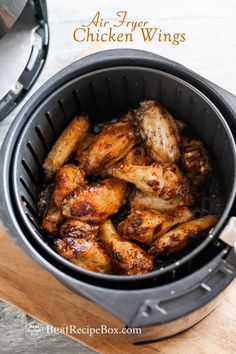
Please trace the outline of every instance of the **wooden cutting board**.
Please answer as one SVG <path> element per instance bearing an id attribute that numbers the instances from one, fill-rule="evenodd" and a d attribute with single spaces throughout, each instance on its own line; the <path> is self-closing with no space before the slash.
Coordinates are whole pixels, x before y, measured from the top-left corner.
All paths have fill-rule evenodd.
<path id="1" fill-rule="evenodd" d="M 0 227 L 0 298 L 5 301 L 17 307 L 37 319 L 56 327 L 64 327 L 70 324 L 76 324 L 77 328 L 84 328 L 88 326 L 97 328 L 104 324 L 109 327 L 124 328 L 122 323 L 95 304 L 70 291 L 59 282 L 48 272 L 39 266 L 14 243 L 1 226 Z M 165 353 L 169 354 L 176 353 L 186 354 L 211 353 L 236 353 L 236 279 L 227 289 L 223 295 L 220 305 L 206 318 L 190 329 L 169 339 L 163 340 L 149 344 L 136 346 L 129 343 L 125 335 L 115 335 L 107 334 L 90 336 L 81 334 L 70 334 L 72 338 L 85 344 L 101 353 Z"/>

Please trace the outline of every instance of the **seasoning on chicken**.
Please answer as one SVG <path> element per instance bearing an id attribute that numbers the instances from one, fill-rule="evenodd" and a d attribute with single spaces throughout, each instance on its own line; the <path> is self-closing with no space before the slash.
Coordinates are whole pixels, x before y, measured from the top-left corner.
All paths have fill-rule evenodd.
<path id="1" fill-rule="evenodd" d="M 174 198 L 167 200 L 161 198 L 152 193 L 140 191 L 141 190 L 135 190 L 134 192 L 130 194 L 129 198 L 131 207 L 134 208 L 145 208 L 158 210 L 162 211 L 163 210 L 170 210 L 174 208 L 186 205 L 190 205 L 191 201 L 191 197 L 187 200 L 183 201 L 179 199 L 175 198 Z"/>
<path id="2" fill-rule="evenodd" d="M 201 233 L 210 229 L 215 225 L 217 221 L 217 217 L 213 215 L 208 215 L 201 218 L 193 220 L 194 221 L 189 221 L 171 230 L 160 237 L 154 241 L 150 248 L 148 253 L 152 256 L 156 257 L 157 256 L 167 256 L 171 254 L 175 253 L 181 250 L 181 249 L 192 241 L 194 241 L 199 237 Z"/>
<path id="3" fill-rule="evenodd" d="M 125 165 L 133 165 L 142 166 L 148 165 L 152 163 L 152 161 L 148 155 L 147 154 L 144 148 L 140 146 L 137 146 L 135 147 L 127 153 L 127 154 L 120 162 L 120 164 Z"/>
<path id="4" fill-rule="evenodd" d="M 134 240 L 144 244 L 149 244 L 158 238 L 165 233 L 170 229 L 175 226 L 190 220 L 194 218 L 194 213 L 186 207 L 181 207 L 183 208 L 178 208 L 164 212 L 162 212 L 155 210 L 136 209 L 132 210 L 130 215 L 123 221 L 119 224 L 118 228 L 118 232 L 123 238 Z"/>
<path id="5" fill-rule="evenodd" d="M 139 132 L 145 143 L 147 148 L 150 155 L 155 161 L 168 162 L 175 162 L 180 158 L 179 143 L 180 140 L 178 128 L 174 119 L 170 113 L 160 103 L 153 100 L 147 100 L 140 103 L 140 108 L 135 110 L 135 115 L 138 121 Z"/>
<path id="6" fill-rule="evenodd" d="M 51 179 L 57 170 L 58 171 L 70 156 L 76 149 L 80 141 L 83 140 L 89 127 L 89 120 L 87 115 L 82 115 L 78 116 L 75 116 L 56 141 L 45 160 L 43 166 L 46 178 Z"/>
<path id="7" fill-rule="evenodd" d="M 68 219 L 61 225 L 60 230 L 60 235 L 64 238 L 68 237 L 81 238 L 96 238 L 99 229 L 97 225 L 90 224 L 79 220 L 77 219 Z"/>
<path id="8" fill-rule="evenodd" d="M 212 167 L 209 155 L 202 142 L 196 140 L 192 140 L 184 137 L 181 142 L 181 148 L 182 152 L 181 161 L 182 166 L 187 176 L 191 181 L 194 184 L 199 186 L 204 183 L 204 181 L 208 178 L 212 171 Z"/>
<path id="9" fill-rule="evenodd" d="M 119 236 L 110 220 L 106 220 L 100 227 L 101 232 L 100 237 L 101 240 L 105 246 L 113 262 L 114 266 L 120 274 L 127 275 L 136 275 L 145 273 L 151 271 L 153 268 L 153 262 L 151 258 L 143 249 L 133 242 L 129 241 L 123 239 Z"/>
<path id="10" fill-rule="evenodd" d="M 72 164 L 66 164 L 61 168 L 60 168 L 56 175 L 54 187 L 46 214 L 42 222 L 42 228 L 46 231 L 50 233 L 54 233 L 58 231 L 58 225 L 62 222 L 63 218 L 60 207 L 63 199 L 77 187 L 85 183 L 85 177 L 83 171 L 78 167 Z"/>
<path id="11" fill-rule="evenodd" d="M 123 202 L 126 195 L 126 183 L 115 178 L 108 178 L 110 179 L 105 179 L 98 182 L 80 186 L 64 199 L 62 205 L 62 213 L 64 217 L 73 218 L 77 218 L 82 221 L 89 222 L 94 224 L 98 224 L 104 220 L 110 215 L 118 211 Z"/>
<path id="12" fill-rule="evenodd" d="M 135 145 L 134 124 L 134 118 L 132 113 L 128 113 L 124 118 L 116 122 L 105 125 L 100 133 L 94 136 L 94 137 L 87 148 L 83 153 L 77 152 L 77 158 L 81 167 L 85 170 L 86 174 L 91 174 L 100 171 L 113 164 L 125 156 L 130 149 Z"/>
<path id="13" fill-rule="evenodd" d="M 108 173 L 115 177 L 126 181 L 134 184 L 140 190 L 153 193 L 159 197 L 166 200 L 170 199 L 175 198 L 185 201 L 191 199 L 189 182 L 186 177 L 182 174 L 177 165 L 170 163 L 158 163 L 156 162 L 148 166 L 125 165 L 121 165 L 117 164 L 107 169 Z"/>
<path id="14" fill-rule="evenodd" d="M 86 269 L 91 271 L 103 273 L 108 273 L 108 274 L 112 272 L 112 263 L 110 257 L 99 242 L 93 239 L 81 238 L 69 237 L 64 238 L 56 240 L 54 244 L 54 248 L 59 255 L 73 263 Z"/>

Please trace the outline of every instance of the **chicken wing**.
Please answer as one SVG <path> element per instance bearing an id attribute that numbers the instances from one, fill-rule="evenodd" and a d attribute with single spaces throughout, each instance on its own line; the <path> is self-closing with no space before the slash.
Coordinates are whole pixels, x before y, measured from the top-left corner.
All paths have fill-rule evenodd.
<path id="1" fill-rule="evenodd" d="M 194 214 L 186 207 L 181 207 L 183 208 L 178 208 L 164 212 L 162 212 L 155 210 L 136 209 L 132 210 L 131 214 L 123 221 L 119 224 L 118 228 L 118 232 L 123 238 L 134 240 L 144 244 L 149 244 L 175 226 L 190 220 L 194 218 Z"/>
<path id="2" fill-rule="evenodd" d="M 152 163 L 152 161 L 148 155 L 147 154 L 144 148 L 140 146 L 137 146 L 135 147 L 127 153 L 127 154 L 120 162 L 120 164 L 127 165 L 138 165 L 136 166 L 148 165 Z"/>
<path id="3" fill-rule="evenodd" d="M 77 218 L 82 221 L 89 222 L 94 224 L 98 224 L 104 220 L 110 215 L 114 213 L 119 209 L 123 202 L 126 194 L 126 182 L 113 178 L 105 179 L 99 182 L 93 183 L 78 187 L 74 192 L 69 195 L 63 200 L 62 207 L 62 213 L 64 217 Z"/>
<path id="4" fill-rule="evenodd" d="M 168 200 L 174 198 L 178 199 L 183 200 L 191 199 L 189 182 L 186 177 L 182 174 L 177 165 L 170 163 L 157 163 L 157 162 L 147 166 L 125 165 L 121 165 L 117 164 L 107 169 L 108 173 L 113 176 L 131 183 L 135 184 L 135 186 L 143 191 L 150 192 L 163 199 Z"/>
<path id="5" fill-rule="evenodd" d="M 84 138 L 89 127 L 89 120 L 87 115 L 81 115 L 79 116 L 75 116 L 56 141 L 45 160 L 43 166 L 46 178 L 51 179 L 57 170 L 62 167 L 62 166 L 70 156 L 76 149 L 80 141 Z"/>
<path id="6" fill-rule="evenodd" d="M 42 227 L 44 230 L 50 233 L 54 233 L 58 231 L 58 226 L 61 222 L 63 218 L 61 212 L 60 207 L 63 199 L 77 187 L 84 184 L 85 182 L 84 174 L 80 168 L 72 164 L 66 164 L 61 168 L 60 168 L 56 175 L 54 187 L 50 200 L 48 208 L 45 217 L 43 218 Z"/>
<path id="7" fill-rule="evenodd" d="M 153 100 L 148 100 L 140 103 L 140 108 L 135 110 L 135 115 L 137 119 L 139 128 L 139 132 L 145 143 L 150 155 L 155 161 L 168 162 L 174 162 L 178 160 L 180 156 L 179 145 L 180 140 L 179 136 L 179 132 L 176 124 L 174 119 L 170 113 L 160 103 Z"/>
<path id="8" fill-rule="evenodd" d="M 134 119 L 132 113 L 128 113 L 125 117 L 117 122 L 112 123 L 105 125 L 100 133 L 94 136 L 87 149 L 83 153 L 77 152 L 77 158 L 81 167 L 85 170 L 86 174 L 91 174 L 95 172 L 101 171 L 105 168 L 113 164 L 125 156 L 129 150 L 131 150 L 135 143 L 134 126 Z"/>
<path id="9" fill-rule="evenodd" d="M 202 142 L 196 140 L 192 140 L 187 138 L 182 138 L 181 148 L 182 152 L 181 161 L 182 166 L 187 176 L 192 182 L 194 184 L 198 186 L 204 183 L 204 181 L 208 178 L 212 171 L 212 167 L 209 155 L 204 147 Z"/>
<path id="10" fill-rule="evenodd" d="M 217 217 L 213 215 L 208 215 L 201 218 L 193 220 L 194 221 L 189 221 L 171 230 L 160 237 L 154 241 L 150 248 L 148 252 L 151 256 L 167 256 L 173 253 L 180 251 L 181 249 L 192 241 L 196 240 L 201 233 L 210 229 L 215 225 L 217 221 Z"/>
<path id="11" fill-rule="evenodd" d="M 130 194 L 129 198 L 131 207 L 134 208 L 143 208 L 159 210 L 161 211 L 166 210 L 170 210 L 174 208 L 186 205 L 190 205 L 191 199 L 185 201 L 179 200 L 181 199 L 174 198 L 167 200 L 165 200 L 159 197 L 152 193 L 135 190 L 134 192 Z"/>
<path id="12" fill-rule="evenodd" d="M 75 264 L 84 268 L 91 271 L 103 273 L 112 273 L 112 263 L 110 257 L 99 242 L 93 239 L 79 238 L 71 237 L 67 237 L 63 239 L 59 239 L 55 242 L 54 247 L 55 251 L 64 258 Z"/>
<path id="13" fill-rule="evenodd" d="M 106 220 L 100 227 L 101 234 L 100 235 L 100 239 L 104 244 L 109 254 L 112 259 L 114 266 L 120 274 L 127 275 L 135 275 L 145 273 L 151 271 L 153 268 L 153 262 L 151 258 L 144 250 L 134 243 L 123 239 L 119 236 L 110 220 Z"/>
<path id="14" fill-rule="evenodd" d="M 81 238 L 93 239 L 96 238 L 99 229 L 97 225 L 90 224 L 76 219 L 68 219 L 61 225 L 60 230 L 60 235 L 64 238 L 68 237 Z"/>

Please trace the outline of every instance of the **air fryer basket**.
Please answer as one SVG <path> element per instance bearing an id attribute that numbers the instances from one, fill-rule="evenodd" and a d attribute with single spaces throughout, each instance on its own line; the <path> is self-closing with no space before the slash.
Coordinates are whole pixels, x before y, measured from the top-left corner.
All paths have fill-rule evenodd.
<path id="1" fill-rule="evenodd" d="M 4 199 L 11 218 L 14 219 L 14 235 L 20 234 L 28 251 L 42 264 L 70 287 L 101 304 L 119 317 L 131 324 L 135 324 L 134 315 L 142 325 L 166 321 L 179 317 L 180 310 L 176 309 L 163 319 L 161 311 L 153 316 L 145 314 L 145 303 L 151 299 L 165 299 L 165 292 L 171 293 L 173 286 L 162 281 L 163 277 L 171 281 L 171 274 L 206 249 L 205 255 L 207 267 L 176 282 L 174 294 L 181 293 L 180 306 L 186 302 L 183 292 L 188 286 L 182 286 L 185 281 L 189 286 L 188 303 L 181 311 L 186 313 L 195 309 L 208 301 L 213 295 L 203 291 L 201 286 L 202 280 L 210 277 L 218 284 L 214 291 L 214 295 L 229 283 L 233 276 L 221 261 L 228 251 L 223 247 L 216 250 L 212 259 L 207 258 L 208 246 L 217 239 L 231 211 L 235 195 L 235 175 L 236 167 L 234 139 L 229 128 L 220 111 L 212 101 L 197 88 L 179 75 L 174 75 L 175 63 L 165 61 L 169 70 L 164 70 L 165 59 L 139 51 L 122 51 L 119 57 L 119 51 L 110 51 L 88 57 L 66 69 L 48 82 L 29 101 L 12 127 L 12 134 L 8 136 L 3 150 L 8 160 L 5 164 L 2 152 L 3 173 L 7 173 L 9 177 L 9 185 L 2 179 Z M 214 178 L 203 187 L 199 214 L 212 213 L 220 213 L 220 218 L 212 233 L 203 241 L 171 260 L 170 264 L 144 275 L 127 277 L 97 274 L 75 266 L 55 253 L 47 244 L 40 230 L 37 206 L 38 193 L 42 178 L 42 164 L 48 152 L 57 138 L 76 113 L 84 112 L 88 114 L 93 124 L 108 121 L 138 106 L 139 102 L 146 98 L 159 100 L 177 117 L 185 122 L 191 128 L 193 133 L 203 141 L 214 157 L 218 178 Z M 132 309 L 128 310 L 127 306 L 118 305 L 114 308 L 115 298 L 125 303 L 133 303 Z M 3 219 L 12 232 L 12 225 L 8 216 Z M 187 69 L 179 66 L 179 70 L 191 74 Z M 15 142 L 15 148 L 6 145 Z M 214 273 L 209 274 L 208 269 L 215 269 Z M 135 292 L 136 300 L 131 300 Z M 139 307 L 141 312 L 136 312 Z M 158 288 L 158 284 L 164 285 Z M 4 174 L 3 179 L 8 177 Z"/>

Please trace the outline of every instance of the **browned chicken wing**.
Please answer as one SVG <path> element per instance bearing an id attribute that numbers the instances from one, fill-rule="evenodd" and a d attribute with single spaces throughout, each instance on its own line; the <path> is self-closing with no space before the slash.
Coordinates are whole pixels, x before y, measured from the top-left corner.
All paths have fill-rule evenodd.
<path id="1" fill-rule="evenodd" d="M 119 209 L 123 202 L 126 194 L 126 183 L 115 178 L 111 178 L 109 179 L 105 179 L 97 183 L 93 183 L 78 187 L 74 192 L 69 195 L 63 200 L 62 207 L 62 213 L 64 217 L 73 218 L 77 218 L 82 221 L 89 222 L 94 224 L 98 224 L 104 220 L 110 215 L 114 213 Z"/>
<path id="2" fill-rule="evenodd" d="M 106 220 L 100 227 L 101 232 L 100 237 L 112 259 L 114 266 L 120 274 L 127 275 L 136 275 L 148 272 L 153 269 L 153 262 L 151 258 L 144 250 L 134 243 L 123 239 L 119 236 L 110 220 Z"/>
<path id="3" fill-rule="evenodd" d="M 167 162 L 174 162 L 178 160 L 180 156 L 179 145 L 180 138 L 179 137 L 179 132 L 175 121 L 171 114 L 160 103 L 153 100 L 147 100 L 140 103 L 140 107 L 135 112 L 136 117 L 138 121 L 140 134 L 144 141 L 151 157 L 156 161 Z"/>
<path id="4" fill-rule="evenodd" d="M 64 238 L 68 237 L 81 238 L 85 238 L 89 239 L 96 238 L 99 229 L 97 225 L 89 224 L 85 222 L 81 221 L 77 219 L 68 219 L 61 225 L 60 230 L 60 235 Z"/>
<path id="5" fill-rule="evenodd" d="M 185 246 L 192 241 L 196 240 L 196 239 L 202 232 L 211 229 L 215 225 L 217 221 L 217 217 L 213 215 L 209 215 L 198 219 L 192 220 L 194 221 L 189 221 L 171 230 L 160 237 L 154 241 L 149 250 L 149 254 L 155 257 L 161 255 L 167 256 L 171 254 L 179 251 Z"/>
<path id="6" fill-rule="evenodd" d="M 173 198 L 177 198 L 183 200 L 191 199 L 189 182 L 186 177 L 182 174 L 177 165 L 170 163 L 157 163 L 157 162 L 147 166 L 125 165 L 121 165 L 117 164 L 107 169 L 108 173 L 113 176 L 131 183 L 135 184 L 137 188 L 143 191 L 149 192 L 153 193 L 163 199 L 168 200 Z"/>
<path id="7" fill-rule="evenodd" d="M 181 151 L 182 149 L 181 163 L 185 172 L 187 176 L 192 182 L 193 184 L 197 185 L 201 185 L 208 178 L 212 171 L 212 167 L 208 153 L 204 147 L 202 142 L 196 140 L 192 140 L 187 138 L 182 138 Z"/>
<path id="8" fill-rule="evenodd" d="M 93 239 L 80 238 L 70 237 L 65 237 L 67 238 L 57 240 L 54 245 L 56 252 L 66 259 L 73 263 L 86 269 L 91 271 L 103 273 L 111 273 L 112 269 L 112 265 L 110 257 L 99 242 Z"/>
<path id="9" fill-rule="evenodd" d="M 100 133 L 94 136 L 87 149 L 83 153 L 77 152 L 77 158 L 79 162 L 81 167 L 85 170 L 86 174 L 91 174 L 95 172 L 101 171 L 105 168 L 113 164 L 125 156 L 129 150 L 131 150 L 135 143 L 134 126 L 134 121 L 132 113 L 128 113 L 125 117 L 117 122 L 112 123 L 105 125 Z"/>
<path id="10" fill-rule="evenodd" d="M 170 210 L 174 208 L 186 205 L 189 205 L 191 202 L 191 198 L 184 200 L 185 201 L 175 198 L 174 198 L 167 200 L 161 198 L 152 193 L 140 191 L 141 190 L 136 190 L 132 193 L 130 193 L 129 200 L 130 200 L 130 204 L 132 208 L 143 208 L 159 210 L 163 211 L 164 210 Z"/>
<path id="11" fill-rule="evenodd" d="M 58 169 L 62 167 L 62 166 L 70 156 L 76 149 L 80 141 L 83 140 L 89 127 L 89 120 L 87 115 L 81 115 L 79 116 L 75 116 L 73 119 L 59 137 L 53 146 L 44 162 L 43 166 L 45 174 L 48 179 L 52 178 L 55 173 Z"/>
<path id="12" fill-rule="evenodd" d="M 194 218 L 194 214 L 186 207 L 182 207 L 171 210 L 165 212 L 161 212 L 156 210 L 134 209 L 128 217 L 123 221 L 119 225 L 118 229 L 118 233 L 123 237 L 127 239 L 135 240 L 141 243 L 145 244 L 149 244 L 175 226 L 190 220 Z"/>
<path id="13" fill-rule="evenodd" d="M 42 228 L 46 231 L 50 233 L 54 233 L 58 231 L 58 226 L 63 219 L 60 208 L 63 199 L 77 187 L 84 184 L 85 182 L 84 174 L 80 168 L 72 164 L 66 164 L 61 168 L 60 168 L 56 175 L 54 187 L 47 211 L 42 223 Z"/>

